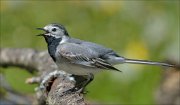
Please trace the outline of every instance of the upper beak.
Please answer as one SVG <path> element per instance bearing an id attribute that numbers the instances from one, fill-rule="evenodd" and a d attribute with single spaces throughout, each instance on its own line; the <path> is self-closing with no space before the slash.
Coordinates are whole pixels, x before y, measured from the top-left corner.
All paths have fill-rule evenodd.
<path id="1" fill-rule="evenodd" d="M 46 32 L 46 33 L 39 34 L 36 36 L 43 36 L 47 33 L 50 33 L 48 31 L 43 28 L 35 28 L 38 30 L 42 30 Z"/>

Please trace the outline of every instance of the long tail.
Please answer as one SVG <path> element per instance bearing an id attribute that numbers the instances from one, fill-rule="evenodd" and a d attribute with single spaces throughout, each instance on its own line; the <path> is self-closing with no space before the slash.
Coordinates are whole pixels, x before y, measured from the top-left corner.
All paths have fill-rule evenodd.
<path id="1" fill-rule="evenodd" d="M 174 67 L 174 65 L 161 62 L 157 62 L 145 60 L 141 60 L 131 59 L 127 59 L 126 57 L 125 62 L 125 63 L 138 64 L 143 64 L 152 65 L 163 66 L 170 67 Z"/>

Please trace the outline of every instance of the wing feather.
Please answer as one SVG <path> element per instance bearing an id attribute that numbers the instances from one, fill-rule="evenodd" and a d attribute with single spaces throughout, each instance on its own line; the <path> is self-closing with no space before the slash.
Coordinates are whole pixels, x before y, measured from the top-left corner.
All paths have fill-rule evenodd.
<path id="1" fill-rule="evenodd" d="M 121 70 L 119 70 L 112 65 L 106 61 L 99 57 L 98 53 L 95 52 L 90 49 L 86 48 L 83 46 L 77 45 L 79 44 L 69 43 L 65 43 L 61 45 L 58 49 L 58 51 L 59 55 L 60 55 L 64 58 L 68 60 L 72 63 L 73 63 L 89 67 L 96 68 L 105 69 L 109 69 L 119 71 Z"/>

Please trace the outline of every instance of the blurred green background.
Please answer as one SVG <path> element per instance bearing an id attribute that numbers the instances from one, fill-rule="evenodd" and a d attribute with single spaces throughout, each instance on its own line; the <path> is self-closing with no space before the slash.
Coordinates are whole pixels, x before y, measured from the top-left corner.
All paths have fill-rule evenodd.
<path id="1" fill-rule="evenodd" d="M 44 39 L 34 36 L 40 33 L 35 28 L 44 26 L 50 23 L 55 23 L 53 22 L 64 24 L 70 35 L 77 38 L 98 43 L 111 48 L 121 55 L 129 58 L 146 59 L 158 61 L 163 61 L 168 59 L 179 62 L 179 21 L 180 17 L 179 12 L 179 1 L 167 1 L 118 1 L 87 1 L 83 2 L 79 0 L 75 1 L 37 1 L 33 0 L 31 1 L 23 0 L 25 1 L 17 0 L 1 0 L 0 13 L 1 11 L 0 44 L 0 48 L 4 48 L 8 47 L 13 48 L 33 48 L 39 50 L 46 50 L 47 48 Z M 116 67 L 123 71 L 122 73 L 110 71 L 103 72 L 96 75 L 94 81 L 86 89 L 90 92 L 86 95 L 88 101 L 97 103 L 122 104 L 155 104 L 154 97 L 156 89 L 159 85 L 163 70 L 159 67 L 150 66 L 134 65 L 123 64 Z M 31 85 L 25 84 L 25 79 L 34 75 L 29 73 L 24 70 L 17 68 L 12 68 L 4 69 L 0 68 L 1 69 L 0 73 L 4 74 L 6 78 L 14 89 L 24 94 L 33 94 L 36 85 Z"/>

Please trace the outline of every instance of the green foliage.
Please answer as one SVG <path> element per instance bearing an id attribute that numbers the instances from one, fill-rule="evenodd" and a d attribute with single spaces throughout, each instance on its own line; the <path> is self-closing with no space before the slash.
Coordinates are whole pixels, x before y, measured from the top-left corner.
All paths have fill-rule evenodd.
<path id="1" fill-rule="evenodd" d="M 38 86 L 34 84 L 32 85 L 30 85 L 26 83 L 25 84 L 26 79 L 33 76 L 33 75 L 24 70 L 22 70 L 18 68 L 7 68 L 3 74 L 4 74 L 5 78 L 9 83 L 12 87 L 13 89 L 21 93 L 30 93 L 34 92 L 34 88 Z"/>
<path id="2" fill-rule="evenodd" d="M 177 1 L 104 1 L 84 1 L 86 2 L 78 1 L 33 1 L 14 1 L 7 0 L 9 1 L 1 1 L 1 22 L 0 33 L 1 31 L 0 42 L 0 47 L 32 48 L 40 50 L 46 50 L 46 44 L 42 38 L 34 36 L 40 33 L 35 28 L 44 26 L 47 24 L 55 22 L 64 24 L 72 37 L 74 37 L 98 43 L 111 48 L 119 53 L 120 55 L 128 57 L 144 59 L 149 59 L 159 61 L 169 58 L 176 59 L 178 58 L 179 50 L 173 48 L 177 48 L 178 39 L 179 2 Z M 90 100 L 101 103 L 109 103 L 140 104 L 154 104 L 154 93 L 160 81 L 162 74 L 161 75 L 162 70 L 158 67 L 144 66 L 139 66 L 119 65 L 123 73 L 113 73 L 109 71 L 96 75 L 94 81 L 87 87 L 90 93 L 86 96 Z M 27 93 L 28 92 L 33 92 L 34 86 L 24 84 L 25 78 L 33 76 L 23 70 L 15 68 L 2 69 L 8 80 L 14 89 Z"/>

